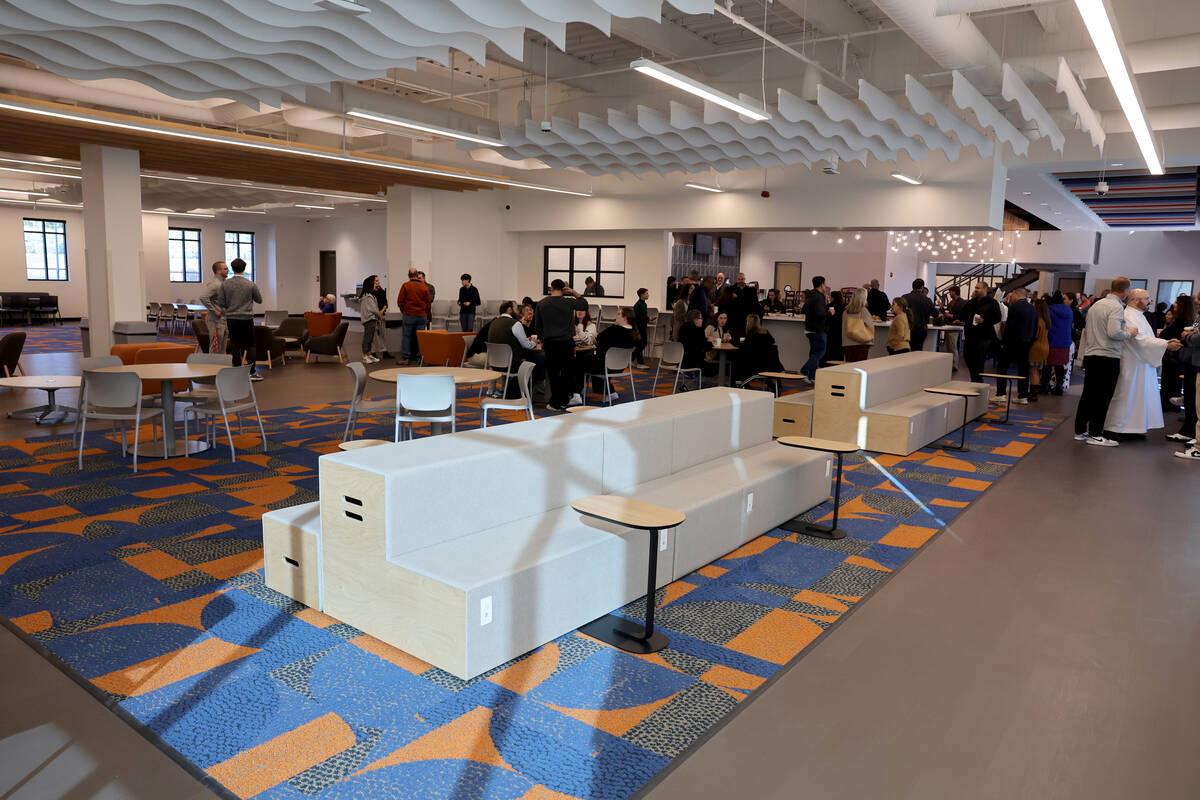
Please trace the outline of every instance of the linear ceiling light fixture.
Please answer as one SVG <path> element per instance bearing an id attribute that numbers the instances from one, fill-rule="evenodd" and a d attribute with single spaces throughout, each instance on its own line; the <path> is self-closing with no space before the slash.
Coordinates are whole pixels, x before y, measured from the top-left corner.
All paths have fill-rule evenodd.
<path id="1" fill-rule="evenodd" d="M 1088 31 L 1146 163 L 1148 170 L 1155 175 L 1165 174 L 1156 150 L 1142 101 L 1132 79 L 1124 52 L 1118 38 L 1106 0 L 1074 0 Z"/>
<path id="2" fill-rule="evenodd" d="M 67 208 L 76 209 L 81 209 L 83 205 L 77 204 L 69 204 L 53 202 L 45 202 L 34 200 L 27 200 L 0 198 L 0 203 L 32 205 L 42 209 Z"/>
<path id="3" fill-rule="evenodd" d="M 704 99 L 729 109 L 758 121 L 770 119 L 771 115 L 764 110 L 751 107 L 728 95 L 718 91 L 682 74 L 644 58 L 631 61 L 630 68 Z"/>
<path id="4" fill-rule="evenodd" d="M 890 176 L 895 179 L 913 185 L 921 185 L 923 181 L 919 178 L 915 178 L 904 173 L 896 171 L 898 172 L 892 172 Z"/>
<path id="5" fill-rule="evenodd" d="M 0 162 L 21 164 L 33 166 L 56 167 L 64 169 L 79 171 L 82 167 L 54 162 L 47 162 L 35 161 L 7 158 L 0 158 Z"/>
<path id="6" fill-rule="evenodd" d="M 301 204 L 297 203 L 294 207 L 301 208 L 309 209 L 326 210 L 335 210 L 335 207 L 331 206 L 316 205 L 306 204 Z"/>
<path id="7" fill-rule="evenodd" d="M 231 208 L 226 210 L 233 213 L 254 214 L 265 215 L 267 212 L 264 210 L 260 210 L 238 209 Z"/>
<path id="8" fill-rule="evenodd" d="M 135 131 L 174 138 L 212 143 L 254 150 L 284 153 L 289 155 L 338 163 L 348 163 L 406 173 L 428 175 L 448 179 L 549 192 L 591 198 L 591 193 L 459 172 L 446 169 L 429 168 L 305 149 L 256 141 L 193 132 L 176 128 L 129 122 L 48 108 L 37 105 L 3 101 L 0 108 L 20 113 L 84 123 L 104 127 Z"/>
<path id="9" fill-rule="evenodd" d="M 684 187 L 716 193 L 724 193 L 725 190 L 717 186 L 713 186 L 690 182 L 683 184 L 686 186 Z"/>
<path id="10" fill-rule="evenodd" d="M 505 143 L 501 140 L 430 124 L 354 109 L 346 112 L 346 116 L 355 118 L 418 131 L 438 136 L 472 142 L 492 147 L 505 147 Z"/>
<path id="11" fill-rule="evenodd" d="M 194 212 L 180 212 L 142 209 L 142 213 L 146 213 L 173 216 L 189 217 L 210 218 L 214 218 L 215 214 L 200 213 Z"/>
<path id="12" fill-rule="evenodd" d="M 0 189 L 0 194 L 36 197 L 47 197 L 50 195 L 44 192 L 32 190 L 4 189 Z"/>
<path id="13" fill-rule="evenodd" d="M 0 171 L 56 177 L 73 180 L 82 180 L 82 175 L 51 172 L 12 167 L 8 167 L 0 166 Z"/>

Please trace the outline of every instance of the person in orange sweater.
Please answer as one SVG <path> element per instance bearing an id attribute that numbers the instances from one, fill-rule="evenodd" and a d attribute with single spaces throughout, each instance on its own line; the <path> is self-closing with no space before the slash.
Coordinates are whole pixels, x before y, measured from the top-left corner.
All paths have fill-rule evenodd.
<path id="1" fill-rule="evenodd" d="M 402 285 L 397 298 L 397 309 L 402 313 L 402 345 L 401 360 L 406 362 L 419 359 L 419 349 L 417 341 L 416 332 L 426 327 L 431 315 L 431 298 L 428 288 L 421 279 L 419 271 L 411 268 L 408 272 L 408 280 Z"/>

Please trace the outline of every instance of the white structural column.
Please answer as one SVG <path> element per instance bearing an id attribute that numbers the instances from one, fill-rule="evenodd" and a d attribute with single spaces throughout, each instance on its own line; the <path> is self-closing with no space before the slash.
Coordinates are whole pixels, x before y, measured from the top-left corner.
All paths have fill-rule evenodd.
<path id="1" fill-rule="evenodd" d="M 84 144 L 81 148 L 84 235 L 87 284 L 87 313 L 90 325 L 91 351 L 98 354 L 107 353 L 112 343 L 112 326 L 116 321 L 145 321 L 145 291 L 143 273 L 143 237 L 140 186 L 140 156 L 139 151 Z"/>
<path id="2" fill-rule="evenodd" d="M 408 269 L 414 267 L 426 272 L 428 280 L 436 285 L 438 280 L 432 269 L 433 249 L 433 189 L 394 185 L 388 188 L 387 223 L 386 236 L 388 291 L 393 300 L 406 278 Z"/>

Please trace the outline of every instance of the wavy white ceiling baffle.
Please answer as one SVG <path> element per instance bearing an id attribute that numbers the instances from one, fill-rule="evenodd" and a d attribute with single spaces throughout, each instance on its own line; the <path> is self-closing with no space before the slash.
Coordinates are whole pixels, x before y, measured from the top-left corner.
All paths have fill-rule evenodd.
<path id="1" fill-rule="evenodd" d="M 774 154 L 787 163 L 800 163 L 807 166 L 823 157 L 803 140 L 786 138 L 777 134 L 770 126 L 750 123 L 739 129 L 736 114 L 732 114 L 734 122 L 724 120 L 710 123 L 707 109 L 712 103 L 705 102 L 705 113 L 701 114 L 690 107 L 673 101 L 670 105 L 670 125 L 680 131 L 692 129 L 703 131 L 715 141 L 724 146 L 740 143 L 758 157 Z"/>
<path id="2" fill-rule="evenodd" d="M 65 77 L 76 79 L 126 78 L 182 99 L 228 98 L 257 108 L 261 102 L 277 108 L 285 99 L 304 103 L 306 87 L 380 77 L 393 68 L 413 69 L 419 57 L 447 64 L 451 47 L 484 64 L 488 41 L 517 59 L 522 58 L 526 30 L 536 31 L 564 50 L 567 22 L 586 22 L 608 34 L 612 17 L 660 20 L 663 0 L 360 0 L 366 14 L 321 8 L 312 0 L 239 0 L 235 3 L 188 0 L 6 0 L 0 3 L 0 49 Z M 711 13 L 712 0 L 670 0 L 671 5 L 686 13 Z"/>
<path id="3" fill-rule="evenodd" d="M 772 117 L 768 122 L 750 122 L 730 110 L 706 101 L 704 109 L 704 123 L 711 126 L 727 125 L 735 132 L 744 137 L 763 135 L 758 131 L 766 125 L 770 126 L 772 141 L 776 138 L 795 143 L 790 146 L 799 148 L 810 161 L 839 159 L 846 162 L 856 161 L 866 166 L 867 151 L 851 149 L 838 140 L 820 135 L 810 123 L 793 123 L 779 117 Z"/>
<path id="4" fill-rule="evenodd" d="M 910 75 L 906 75 L 906 96 L 910 105 L 917 114 L 930 116 L 942 132 L 953 134 L 964 147 L 974 147 L 981 156 L 990 158 L 994 149 L 992 140 L 981 133 L 944 105 L 925 87 Z"/>
<path id="5" fill-rule="evenodd" d="M 1027 155 L 1030 141 L 1006 119 L 959 71 L 952 70 L 952 96 L 955 103 L 961 108 L 972 111 L 982 126 L 992 128 L 998 139 L 1009 143 L 1018 155 Z"/>
<path id="6" fill-rule="evenodd" d="M 848 122 L 865 136 L 878 138 L 886 144 L 888 148 L 898 151 L 902 149 L 907 150 L 912 160 L 921 160 L 929 155 L 928 149 L 891 126 L 880 122 L 864 111 L 862 107 L 822 85 L 817 85 L 817 106 L 834 122 Z"/>
<path id="7" fill-rule="evenodd" d="M 1059 59 L 1056 91 L 1065 94 L 1069 111 L 1078 117 L 1079 128 L 1090 135 L 1093 146 L 1102 151 L 1106 138 L 1099 116 L 1090 105 L 1065 59 L 1061 57 Z"/>
<path id="8" fill-rule="evenodd" d="M 1016 102 L 1022 115 L 1026 121 L 1035 123 L 1036 127 L 1032 135 L 1036 138 L 1048 137 L 1054 150 L 1061 154 L 1065 143 L 1065 136 L 1045 108 L 1037 99 L 1009 64 L 1005 63 L 1002 68 L 1002 97 L 1006 100 Z"/>
<path id="9" fill-rule="evenodd" d="M 898 154 L 874 138 L 863 136 L 849 125 L 829 119 L 820 108 L 798 97 L 783 89 L 778 89 L 778 107 L 781 114 L 789 122 L 811 124 L 821 136 L 841 139 L 851 150 L 866 150 L 878 160 L 887 162 L 897 160 Z"/>
<path id="10" fill-rule="evenodd" d="M 901 106 L 881 91 L 864 80 L 859 80 L 859 100 L 864 104 L 874 117 L 882 122 L 894 122 L 904 134 L 910 137 L 918 137 L 930 148 L 942 150 L 951 162 L 956 161 L 960 155 L 961 145 L 937 129 L 920 119 L 917 115 Z"/>

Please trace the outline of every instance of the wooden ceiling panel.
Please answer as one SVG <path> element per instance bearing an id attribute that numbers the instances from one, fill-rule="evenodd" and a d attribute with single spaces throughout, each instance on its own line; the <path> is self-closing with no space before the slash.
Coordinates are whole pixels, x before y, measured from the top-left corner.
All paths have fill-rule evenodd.
<path id="1" fill-rule="evenodd" d="M 22 97 L 0 94 L 0 101 L 33 106 L 37 111 L 0 108 L 0 138 L 6 151 L 78 161 L 80 144 L 89 143 L 140 151 L 143 169 L 373 195 L 393 184 L 455 191 L 502 188 L 478 179 L 509 180 L 502 176 L 389 157 L 351 155 L 374 163 L 363 164 L 332 160 L 320 156 L 344 154 L 331 148 L 295 145 L 264 137 L 89 110 Z M 45 116 L 37 110 L 92 117 L 98 120 L 152 127 L 156 130 L 131 130 L 82 119 Z M 390 165 L 436 170 L 446 174 L 435 175 L 392 169 Z M 288 152 L 258 149 L 234 142 L 286 148 Z M 184 138 L 190 136 L 219 137 L 223 140 Z"/>

